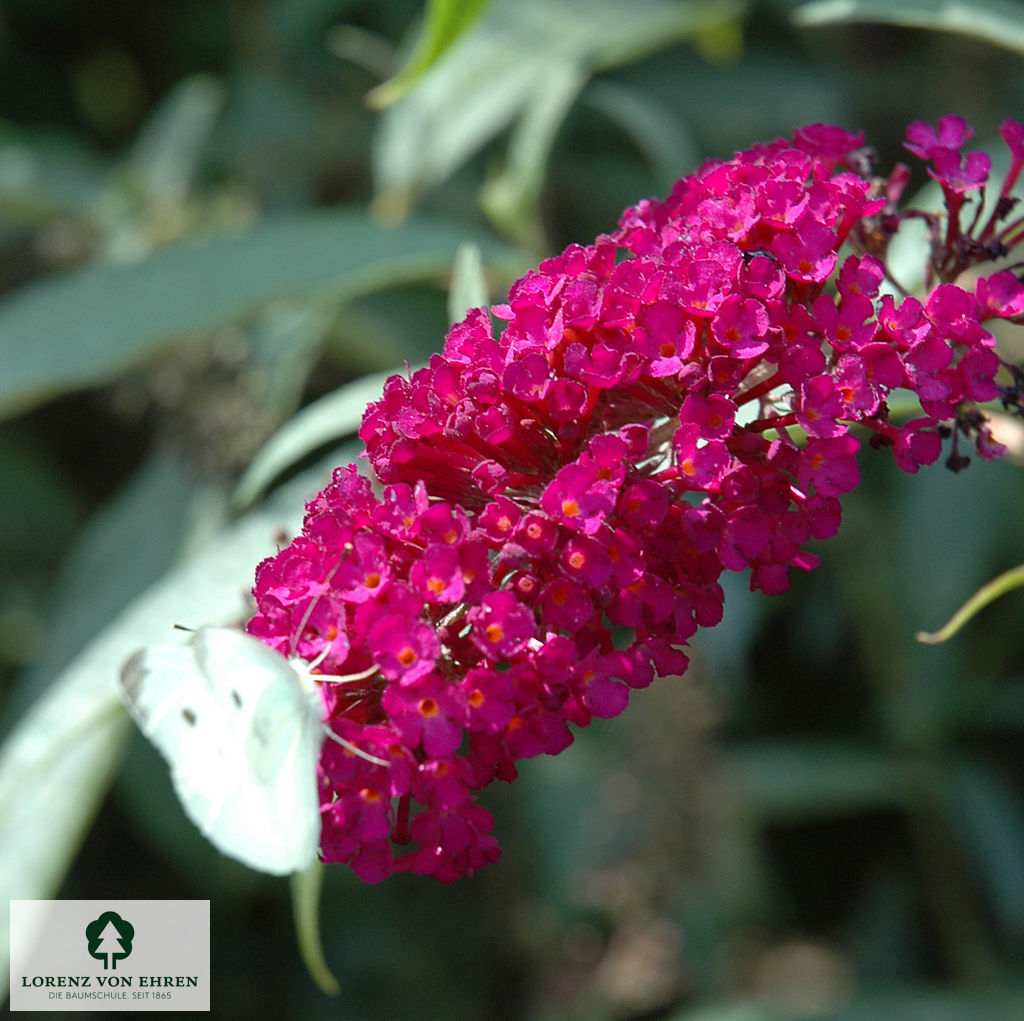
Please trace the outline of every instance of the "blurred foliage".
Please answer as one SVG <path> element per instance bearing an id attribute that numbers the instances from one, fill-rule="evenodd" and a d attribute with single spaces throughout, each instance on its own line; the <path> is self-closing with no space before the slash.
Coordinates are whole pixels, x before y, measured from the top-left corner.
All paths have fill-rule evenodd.
<path id="1" fill-rule="evenodd" d="M 903 477 L 885 456 L 864 451 L 864 485 L 848 498 L 842 535 L 817 550 L 824 563 L 777 600 L 750 597 L 744 578 L 730 578 L 725 622 L 695 640 L 691 673 L 653 685 L 618 722 L 598 722 L 559 758 L 526 763 L 517 783 L 485 792 L 504 850 L 501 863 L 448 888 L 406 875 L 366 887 L 344 869 L 327 870 L 321 913 L 326 961 L 341 981 L 341 1000 L 324 998 L 298 962 L 286 887 L 219 857 L 183 819 L 156 751 L 129 734 L 112 685 L 119 662 L 169 625 L 241 618 L 254 564 L 291 528 L 331 464 L 352 460 L 359 412 L 381 383 L 360 378 L 428 358 L 467 295 L 501 296 L 513 278 L 545 254 L 608 229 L 626 205 L 666 189 L 699 162 L 820 119 L 862 129 L 890 165 L 907 122 L 961 112 L 987 141 L 1004 118 L 1024 113 L 1018 2 L 806 4 L 799 24 L 784 0 L 719 3 L 679 0 L 499 0 L 470 4 L 359 0 L 0 0 L 0 708 L 7 741 L 0 754 L 0 887 L 10 896 L 211 898 L 215 1016 L 398 1018 L 963 1019 L 1024 1017 L 1024 670 L 1019 591 L 992 604 L 946 646 L 917 645 L 914 632 L 937 627 L 980 584 L 1024 560 L 1021 470 L 1007 462 Z M 375 112 L 365 96 L 389 79 L 390 105 Z M 459 250 L 464 270 L 448 310 L 450 271 Z"/>

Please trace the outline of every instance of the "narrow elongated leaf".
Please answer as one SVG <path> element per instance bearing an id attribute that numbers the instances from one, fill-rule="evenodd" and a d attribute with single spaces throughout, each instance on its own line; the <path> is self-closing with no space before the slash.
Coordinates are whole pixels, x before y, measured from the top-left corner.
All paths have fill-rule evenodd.
<path id="1" fill-rule="evenodd" d="M 135 140 L 128 163 L 128 169 L 149 201 L 180 201 L 188 191 L 224 100 L 224 89 L 215 79 L 204 75 L 197 75 L 178 83 L 161 103 Z"/>
<path id="2" fill-rule="evenodd" d="M 254 503 L 278 476 L 320 448 L 354 434 L 358 429 L 367 405 L 380 398 L 385 380 L 394 373 L 386 372 L 365 377 L 344 386 L 302 409 L 275 433 L 253 460 L 237 484 L 233 499 L 235 508 L 242 511 Z M 489 297 L 480 248 L 474 243 L 467 243 L 459 247 L 454 260 L 449 301 L 449 319 L 453 322 L 460 320 L 468 309 L 485 305 Z"/>
<path id="3" fill-rule="evenodd" d="M 960 835 L 974 863 L 979 887 L 986 899 L 988 909 L 1009 942 L 1018 943 L 1024 938 L 1024 899 L 1020 896 L 1024 887 L 1024 806 L 1017 791 L 994 771 L 983 765 L 962 758 L 954 763 L 950 776 L 953 796 L 953 811 Z"/>
<path id="4" fill-rule="evenodd" d="M 6 711 L 13 717 L 29 707 L 88 642 L 106 624 L 177 559 L 189 524 L 194 522 L 196 478 L 173 452 L 157 452 L 113 499 L 90 518 L 63 559 L 60 575 L 48 602 L 44 638 L 28 666 L 20 674 Z M 144 544 L 126 539 L 145 534 Z"/>
<path id="5" fill-rule="evenodd" d="M 266 490 L 276 477 L 328 443 L 336 442 L 357 432 L 367 405 L 381 396 L 383 385 L 390 372 L 366 377 L 340 388 L 304 408 L 276 432 L 261 450 L 238 482 L 233 498 L 234 506 L 240 510 L 248 507 Z"/>
<path id="6" fill-rule="evenodd" d="M 19 130 L 6 123 L 0 123 L 0 225 L 36 226 L 53 216 L 64 215 L 77 217 L 96 200 L 105 187 L 104 167 L 96 155 L 61 135 Z"/>
<path id="7" fill-rule="evenodd" d="M 900 795 L 899 774 L 894 762 L 882 751 L 849 743 L 822 741 L 790 741 L 767 742 L 728 749 L 725 761 L 753 811 L 764 821 L 788 821 L 809 818 L 823 818 L 898 804 Z"/>
<path id="8" fill-rule="evenodd" d="M 580 100 L 613 120 L 632 140 L 645 157 L 651 169 L 655 171 L 659 192 L 668 193 L 675 181 L 685 172 L 698 164 L 700 151 L 694 138 L 687 133 L 686 127 L 672 111 L 652 96 L 635 88 L 610 81 L 593 81 Z"/>
<path id="9" fill-rule="evenodd" d="M 471 243 L 461 245 L 454 263 L 448 302 L 448 321 L 453 324 L 462 320 L 470 309 L 485 306 L 489 301 L 489 292 L 483 266 L 483 260 L 479 247 Z"/>
<path id="10" fill-rule="evenodd" d="M 977 0 L 957 2 L 953 0 L 901 0 L 897 4 L 886 0 L 821 0 L 798 7 L 791 16 L 798 26 L 807 27 L 846 22 L 875 22 L 942 31 L 968 36 L 1020 53 L 1024 53 L 1024 23 L 1019 5 L 1011 0 Z"/>
<path id="11" fill-rule="evenodd" d="M 480 197 L 481 206 L 503 233 L 536 250 L 544 249 L 544 236 L 539 208 L 539 202 L 549 155 L 560 127 L 586 81 L 587 75 L 583 68 L 570 63 L 556 64 L 535 83 L 534 91 L 512 134 L 508 148 L 508 156 L 503 172 L 485 185 Z"/>
<path id="12" fill-rule="evenodd" d="M 382 109 L 402 97 L 424 72 L 446 51 L 483 11 L 491 0 L 428 0 L 424 23 L 416 44 L 406 63 L 396 75 L 372 91 L 367 98 L 367 102 L 376 109 Z"/>
<path id="13" fill-rule="evenodd" d="M 595 71 L 624 63 L 737 17 L 746 9 L 742 0 L 713 3 L 702 0 L 640 0 L 626 5 L 613 0 L 493 0 L 487 10 L 417 82 L 414 88 L 384 112 L 374 154 L 379 209 L 397 217 L 405 214 L 418 193 L 444 180 L 454 169 L 538 102 L 538 83 L 555 80 L 562 70 L 585 79 Z"/>
<path id="14" fill-rule="evenodd" d="M 170 245 L 135 265 L 96 264 L 82 270 L 25 287 L 0 304 L 0 416 L 12 414 L 61 391 L 105 383 L 183 333 L 217 327 L 281 296 L 305 295 L 311 300 L 339 301 L 399 283 L 447 273 L 459 244 L 472 238 L 480 243 L 486 260 L 515 272 L 523 263 L 510 249 L 445 221 L 414 220 L 397 227 L 382 226 L 362 209 L 266 221 L 243 235 Z"/>

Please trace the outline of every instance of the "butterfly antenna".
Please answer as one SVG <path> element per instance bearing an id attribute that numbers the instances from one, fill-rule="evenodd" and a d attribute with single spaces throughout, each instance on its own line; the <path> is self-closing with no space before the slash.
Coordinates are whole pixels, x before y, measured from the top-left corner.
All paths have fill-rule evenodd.
<path id="1" fill-rule="evenodd" d="M 326 736 L 358 756 L 374 764 L 387 767 L 391 764 L 387 761 L 365 751 L 357 746 L 353 743 L 339 736 L 335 732 L 325 725 L 324 729 Z"/>

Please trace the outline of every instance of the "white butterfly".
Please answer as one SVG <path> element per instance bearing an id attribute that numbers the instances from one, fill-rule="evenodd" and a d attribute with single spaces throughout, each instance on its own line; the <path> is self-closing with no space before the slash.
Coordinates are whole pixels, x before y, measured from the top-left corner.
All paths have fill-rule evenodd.
<path id="1" fill-rule="evenodd" d="M 313 863 L 321 831 L 316 767 L 325 733 L 371 761 L 387 765 L 337 737 L 322 724 L 323 707 L 314 680 L 355 680 L 312 675 L 310 665 L 299 659 L 287 659 L 249 634 L 225 627 L 200 627 L 182 644 L 153 645 L 134 654 L 121 670 L 120 685 L 125 702 L 138 725 L 169 762 L 174 787 L 188 816 L 220 851 L 257 870 L 280 875 L 301 870 Z"/>

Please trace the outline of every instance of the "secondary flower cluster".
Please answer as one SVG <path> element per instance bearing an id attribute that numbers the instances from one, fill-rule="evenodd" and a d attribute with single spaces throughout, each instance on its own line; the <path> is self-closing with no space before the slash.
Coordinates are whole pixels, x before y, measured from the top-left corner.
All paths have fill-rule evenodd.
<path id="1" fill-rule="evenodd" d="M 329 740 L 321 753 L 322 858 L 347 863 L 367 881 L 404 869 L 450 881 L 498 858 L 492 817 L 475 802 L 475 793 L 495 778 L 511 780 L 519 759 L 560 752 L 573 741 L 571 727 L 622 712 L 633 689 L 687 668 L 686 641 L 722 618 L 721 572 L 750 569 L 751 588 L 776 594 L 788 588 L 790 568 L 811 569 L 818 561 L 804 545 L 836 534 L 841 496 L 858 485 L 857 433 L 891 449 L 898 466 L 909 473 L 939 458 L 944 438 L 952 436 L 951 467 L 963 466 L 956 439 L 969 438 L 982 458 L 1000 454 L 976 405 L 1000 396 L 993 336 L 981 325 L 990 316 L 1024 320 L 1024 288 L 1009 271 L 981 278 L 971 291 L 954 282 L 964 269 L 1005 253 L 1024 231 L 1020 221 L 1008 224 L 1010 189 L 1024 162 L 1024 127 L 1004 125 L 1013 165 L 991 219 L 962 230 L 959 214 L 980 196 L 989 172 L 986 156 L 960 153 L 971 131 L 960 118 L 944 118 L 937 127 L 912 125 L 907 148 L 929 161 L 946 197 L 947 217 L 930 216 L 929 288 L 923 300 L 902 294 L 885 271 L 886 246 L 904 216 L 896 206 L 909 175 L 901 166 L 886 180 L 873 179 L 861 136 L 821 124 L 705 167 L 679 182 L 665 202 L 646 201 L 627 211 L 615 232 L 548 260 L 515 284 L 506 303 L 473 311 L 448 334 L 443 352 L 410 378 L 392 377 L 367 411 L 360 434 L 383 492 L 349 466 L 308 505 L 302 535 L 258 568 L 250 632 L 283 653 L 318 662 L 328 724 L 364 756 Z M 916 396 L 922 413 L 908 420 L 890 421 L 888 399 L 897 388 Z"/>

